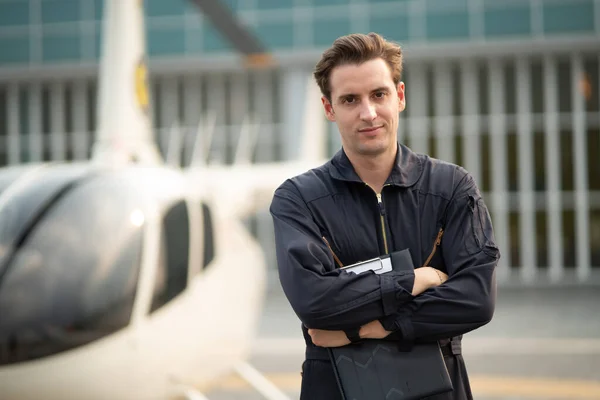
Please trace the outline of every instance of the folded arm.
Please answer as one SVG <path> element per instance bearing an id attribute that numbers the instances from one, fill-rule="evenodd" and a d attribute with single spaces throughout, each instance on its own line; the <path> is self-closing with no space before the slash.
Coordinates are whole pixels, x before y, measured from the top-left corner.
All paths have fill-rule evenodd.
<path id="1" fill-rule="evenodd" d="M 353 274 L 336 268 L 332 255 L 321 237 L 321 233 L 304 201 L 289 180 L 277 190 L 270 208 L 274 223 L 276 250 L 280 281 L 287 298 L 295 312 L 306 327 L 316 329 L 341 330 L 365 324 L 374 318 L 383 318 L 392 316 L 404 304 L 412 300 L 412 290 L 424 290 L 427 286 L 422 282 L 423 278 L 415 275 L 411 267 L 399 267 L 396 271 L 381 275 L 371 273 Z"/>
<path id="2" fill-rule="evenodd" d="M 441 245 L 443 256 L 449 279 L 441 285 L 431 288 L 399 307 L 394 315 L 381 318 L 361 325 L 360 337 L 373 339 L 384 338 L 404 341 L 410 343 L 416 341 L 430 341 L 448 338 L 466 333 L 484 325 L 490 321 L 494 313 L 496 291 L 495 268 L 500 256 L 499 251 L 495 243 L 491 220 L 484 202 L 472 178 L 467 174 L 457 187 L 447 210 L 445 232 Z M 317 339 L 324 337 L 324 333 L 312 331 Z M 327 348 L 333 341 L 321 341 Z M 344 333 L 339 331 L 335 337 Z"/>

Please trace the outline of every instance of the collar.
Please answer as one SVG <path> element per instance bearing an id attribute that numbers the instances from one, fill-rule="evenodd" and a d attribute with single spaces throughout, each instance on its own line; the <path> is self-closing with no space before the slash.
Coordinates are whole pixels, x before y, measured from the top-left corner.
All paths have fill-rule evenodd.
<path id="1" fill-rule="evenodd" d="M 387 185 L 392 185 L 400 187 L 409 187 L 416 183 L 422 174 L 423 168 L 422 161 L 420 157 L 406 146 L 399 144 L 394 165 L 390 174 L 385 183 Z M 363 182 L 355 171 L 353 166 L 342 148 L 334 155 L 329 164 L 329 173 L 333 179 L 361 183 Z"/>

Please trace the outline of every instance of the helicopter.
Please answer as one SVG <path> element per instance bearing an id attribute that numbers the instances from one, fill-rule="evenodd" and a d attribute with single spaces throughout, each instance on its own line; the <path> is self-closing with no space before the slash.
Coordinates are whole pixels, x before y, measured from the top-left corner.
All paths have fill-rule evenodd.
<path id="1" fill-rule="evenodd" d="M 249 356 L 262 309 L 266 282 L 266 263 L 263 251 L 242 220 L 268 204 L 276 187 L 287 178 L 319 165 L 323 157 L 314 135 L 323 133 L 317 129 L 309 129 L 298 161 L 256 164 L 245 162 L 213 166 L 200 161 L 185 169 L 164 162 L 152 138 L 142 0 L 106 0 L 104 10 L 103 49 L 99 71 L 98 130 L 90 159 L 84 162 L 23 164 L 0 169 L 0 398 L 4 400 L 67 399 L 163 399 L 188 398 Z M 198 134 L 194 148 L 195 159 L 202 160 L 208 144 Z"/>

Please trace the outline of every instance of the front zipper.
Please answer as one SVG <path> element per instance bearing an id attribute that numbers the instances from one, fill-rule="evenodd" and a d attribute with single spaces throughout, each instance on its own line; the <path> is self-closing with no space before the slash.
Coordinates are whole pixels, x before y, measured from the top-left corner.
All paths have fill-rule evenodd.
<path id="1" fill-rule="evenodd" d="M 378 206 L 380 214 L 381 226 L 383 237 L 385 251 L 385 255 L 389 253 L 387 242 L 387 238 L 385 226 L 385 209 L 381 193 L 376 193 L 377 198 L 378 202 Z"/>

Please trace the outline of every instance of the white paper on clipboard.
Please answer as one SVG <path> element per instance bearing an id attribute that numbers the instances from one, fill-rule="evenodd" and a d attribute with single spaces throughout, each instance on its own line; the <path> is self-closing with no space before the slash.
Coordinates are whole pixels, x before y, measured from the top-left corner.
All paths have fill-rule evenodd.
<path id="1" fill-rule="evenodd" d="M 358 274 L 368 271 L 373 271 L 377 274 L 381 274 L 392 271 L 392 265 L 390 256 L 387 255 L 380 258 L 375 258 L 340 268 L 341 269 L 351 273 Z"/>

